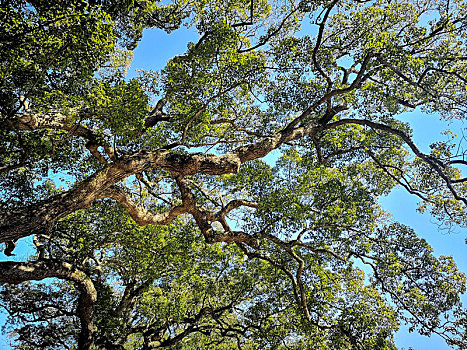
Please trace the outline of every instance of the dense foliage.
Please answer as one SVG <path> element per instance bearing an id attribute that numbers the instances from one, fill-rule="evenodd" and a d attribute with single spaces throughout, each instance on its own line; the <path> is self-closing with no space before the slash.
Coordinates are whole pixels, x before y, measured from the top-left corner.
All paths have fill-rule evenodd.
<path id="1" fill-rule="evenodd" d="M 467 119 L 467 3 L 462 0 L 282 0 L 70 1 L 4 1 L 0 5 L 0 238 L 5 256 L 15 255 L 17 239 L 29 237 L 35 249 L 25 261 L 9 258 L 0 260 L 0 305 L 10 315 L 4 330 L 12 337 L 15 349 L 151 349 L 169 347 L 183 349 L 395 349 L 394 335 L 402 322 L 423 335 L 439 334 L 453 348 L 467 349 L 467 316 L 459 297 L 466 289 L 466 278 L 450 257 L 434 257 L 430 245 L 410 228 L 392 220 L 377 201 L 398 185 L 420 199 L 420 211 L 430 211 L 442 226 L 466 228 L 467 182 L 460 167 L 467 165 L 463 150 L 455 137 L 432 144 L 430 154 L 423 153 L 412 140 L 410 124 L 401 122 L 399 115 L 413 112 L 436 113 L 445 119 Z M 132 54 L 146 27 L 171 32 L 183 26 L 199 32 L 199 39 L 159 70 L 141 72 L 133 79 L 125 78 Z"/>

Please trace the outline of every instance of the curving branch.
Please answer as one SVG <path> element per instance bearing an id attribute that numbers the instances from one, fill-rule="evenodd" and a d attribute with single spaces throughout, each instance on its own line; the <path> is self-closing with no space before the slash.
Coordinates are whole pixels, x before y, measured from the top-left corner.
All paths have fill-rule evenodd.
<path id="1" fill-rule="evenodd" d="M 164 112 L 163 111 L 164 106 L 166 105 L 167 101 L 165 98 L 163 98 L 159 100 L 146 118 L 144 122 L 144 129 L 146 130 L 154 126 L 158 123 L 162 121 L 170 121 L 170 116 L 169 116 Z"/>
<path id="2" fill-rule="evenodd" d="M 326 80 L 327 84 L 327 92 L 329 92 L 333 84 L 332 80 L 326 72 L 322 68 L 317 59 L 317 54 L 321 45 L 326 22 L 329 16 L 332 9 L 338 2 L 338 0 L 334 0 L 327 8 L 325 12 L 324 16 L 322 20 L 318 25 L 319 27 L 316 42 L 312 54 L 312 58 L 314 67 L 318 70 L 319 74 Z"/>
<path id="3" fill-rule="evenodd" d="M 318 126 L 313 123 L 293 129 L 285 129 L 273 135 L 255 143 L 246 146 L 242 146 L 225 155 L 218 155 L 196 153 L 192 154 L 180 154 L 179 152 L 161 149 L 154 151 L 141 151 L 122 156 L 114 162 L 107 164 L 101 169 L 71 189 L 63 193 L 27 206 L 2 213 L 0 217 L 0 242 L 14 241 L 30 235 L 47 233 L 56 221 L 75 211 L 89 207 L 94 200 L 102 198 L 105 190 L 129 176 L 151 169 L 158 169 L 167 171 L 176 176 L 182 176 L 198 174 L 218 175 L 236 173 L 242 163 L 263 157 L 283 144 L 302 137 L 314 131 Z"/>
<path id="4" fill-rule="evenodd" d="M 196 154 L 181 154 L 177 152 L 162 149 L 150 152 L 144 150 L 123 156 L 98 171 L 68 191 L 25 207 L 0 214 L 0 243 L 11 241 L 34 234 L 47 233 L 56 221 L 77 210 L 89 207 L 94 200 L 107 197 L 113 198 L 129 211 L 136 221 L 143 224 L 154 223 L 159 224 L 168 223 L 178 215 L 187 212 L 192 214 L 204 234 L 211 241 L 225 241 L 244 242 L 248 237 L 239 232 L 216 236 L 208 222 L 208 213 L 194 206 L 194 196 L 186 191 L 182 206 L 172 208 L 169 212 L 152 216 L 146 211 L 136 210 L 134 202 L 113 186 L 127 177 L 151 169 L 158 169 L 168 171 L 175 177 L 199 174 L 219 175 L 237 172 L 241 164 L 265 156 L 273 150 L 290 141 L 302 138 L 306 135 L 335 128 L 345 124 L 358 124 L 387 132 L 399 137 L 411 148 L 415 155 L 429 164 L 445 182 L 454 197 L 467 205 L 467 199 L 460 196 L 454 188 L 452 180 L 444 174 L 441 163 L 433 158 L 422 153 L 405 133 L 386 125 L 359 119 L 342 119 L 332 123 L 322 124 L 312 121 L 298 128 L 296 124 L 311 112 L 311 106 L 284 129 L 271 136 L 251 144 L 239 147 L 226 155 Z M 65 128 L 66 119 L 53 119 L 46 123 L 31 119 L 26 115 L 22 126 L 50 127 L 56 124 Z M 348 88 L 333 90 L 328 97 L 347 92 L 354 88 L 364 77 L 363 72 L 371 57 L 368 53 L 356 79 Z M 210 217 L 211 221 L 222 221 L 228 211 L 240 202 L 234 202 L 217 214 L 217 218 Z M 76 132 L 88 135 L 88 130 L 77 126 Z M 326 99 L 323 97 L 320 101 L 324 103 Z"/>
<path id="5" fill-rule="evenodd" d="M 341 125 L 352 124 L 367 126 L 374 129 L 383 131 L 387 133 L 395 135 L 401 138 L 409 147 L 415 155 L 429 165 L 441 178 L 445 182 L 446 186 L 455 199 L 462 202 L 467 206 L 467 198 L 460 195 L 453 186 L 454 181 L 447 176 L 442 169 L 446 166 L 435 158 L 431 156 L 427 155 L 420 151 L 411 138 L 404 132 L 384 124 L 373 122 L 368 120 L 358 119 L 341 119 L 341 120 L 328 124 L 322 127 L 323 130 L 333 129 Z"/>
<path id="6" fill-rule="evenodd" d="M 408 180 L 403 177 L 403 170 L 396 167 L 384 164 L 380 161 L 372 151 L 366 149 L 366 152 L 373 160 L 378 166 L 381 169 L 394 181 L 403 187 L 408 193 L 413 194 L 417 196 L 423 200 L 427 202 L 433 202 L 420 191 L 413 188 L 408 181 Z M 405 181 L 403 181 L 392 173 L 389 168 L 395 169 Z"/>
<path id="7" fill-rule="evenodd" d="M 42 260 L 40 261 L 22 262 L 6 261 L 0 262 L 0 283 L 18 284 L 26 281 L 37 280 L 53 277 L 66 280 L 75 283 L 80 292 L 76 313 L 80 321 L 81 325 L 78 341 L 78 349 L 83 350 L 93 349 L 94 335 L 97 330 L 93 322 L 93 306 L 97 299 L 97 292 L 91 279 L 82 271 L 65 262 L 50 260 Z"/>
<path id="8" fill-rule="evenodd" d="M 209 222 L 219 221 L 226 227 L 223 222 L 228 212 L 242 205 L 255 206 L 245 202 L 233 201 L 217 213 L 212 213 L 197 207 L 189 188 L 180 177 L 196 174 L 220 175 L 237 172 L 242 163 L 263 157 L 283 144 L 311 133 L 332 129 L 345 124 L 358 124 L 387 132 L 399 137 L 411 148 L 415 155 L 429 164 L 444 181 L 455 198 L 467 204 L 467 199 L 459 195 L 453 186 L 453 182 L 443 173 L 442 164 L 419 150 L 409 136 L 403 132 L 386 125 L 359 119 L 342 119 L 332 123 L 320 125 L 313 121 L 301 127 L 287 128 L 271 136 L 252 144 L 240 147 L 227 154 L 219 156 L 207 154 L 182 154 L 166 150 L 161 150 L 150 152 L 142 151 L 123 156 L 114 163 L 109 164 L 73 188 L 66 192 L 13 211 L 4 213 L 0 217 L 0 242 L 9 242 L 34 234 L 47 233 L 56 221 L 77 210 L 89 207 L 94 200 L 108 197 L 114 199 L 122 205 L 139 224 L 166 224 L 171 222 L 175 217 L 184 213 L 191 213 L 208 242 L 248 242 L 249 245 L 256 246 L 255 239 L 243 233 L 227 230 L 223 233 L 215 232 Z M 183 204 L 161 214 L 152 214 L 140 208 L 121 190 L 114 185 L 130 175 L 140 173 L 149 169 L 163 169 L 179 177 L 178 184 L 182 191 Z"/>
<path id="9" fill-rule="evenodd" d="M 241 231 L 231 231 L 225 220 L 225 218 L 228 212 L 241 206 L 245 205 L 256 208 L 257 204 L 252 202 L 241 200 L 235 200 L 230 202 L 227 206 L 223 208 L 217 213 L 213 213 L 197 205 L 195 198 L 189 186 L 189 182 L 181 176 L 177 176 L 176 180 L 182 195 L 182 201 L 189 207 L 188 211 L 193 217 L 196 223 L 208 244 L 219 242 L 232 243 L 244 243 L 255 249 L 258 247 L 258 240 L 254 237 Z M 219 232 L 212 227 L 211 223 L 216 221 L 220 222 L 224 228 L 224 232 Z"/>
<path id="10" fill-rule="evenodd" d="M 297 117 L 290 122 L 284 130 L 284 132 L 289 132 L 294 129 L 303 121 L 314 111 L 320 106 L 324 103 L 327 103 L 329 107 L 329 101 L 335 96 L 339 96 L 354 90 L 366 79 L 371 75 L 369 73 L 365 74 L 367 68 L 371 60 L 375 55 L 369 51 L 364 57 L 359 70 L 356 77 L 349 86 L 343 88 L 331 90 L 310 106 L 303 112 Z M 331 120 L 333 116 L 347 108 L 345 105 L 340 105 L 333 108 L 329 108 L 328 112 L 321 118 L 318 120 L 318 124 L 324 125 Z"/>
<path id="11" fill-rule="evenodd" d="M 114 163 L 109 164 L 73 188 L 63 193 L 24 207 L 1 213 L 0 218 L 0 243 L 19 239 L 30 235 L 47 233 L 56 221 L 75 211 L 89 207 L 94 200 L 105 197 L 104 193 L 108 188 L 129 176 L 150 169 L 162 169 L 175 174 L 190 175 L 199 173 L 203 174 L 218 175 L 236 172 L 241 164 L 238 158 L 234 153 L 223 156 L 218 156 L 206 154 L 181 154 L 163 150 L 150 152 L 141 151 L 121 157 Z M 114 191 L 113 195 L 131 207 L 132 206 Z"/>
<path id="12" fill-rule="evenodd" d="M 339 326 L 334 324 L 327 324 L 321 323 L 312 319 L 308 308 L 306 295 L 301 277 L 301 275 L 305 266 L 303 260 L 297 255 L 283 242 L 274 242 L 288 253 L 292 258 L 298 262 L 299 266 L 295 273 L 295 275 L 285 267 L 285 265 L 279 263 L 270 257 L 262 254 L 258 251 L 252 252 L 247 249 L 242 243 L 237 243 L 238 246 L 249 259 L 258 259 L 263 260 L 284 273 L 288 277 L 292 284 L 293 295 L 297 305 L 301 308 L 308 323 L 315 326 L 320 329 L 325 330 L 335 328 L 339 328 Z"/>
<path id="13" fill-rule="evenodd" d="M 141 226 L 145 226 L 149 224 L 156 225 L 169 225 L 176 217 L 189 211 L 189 205 L 186 203 L 176 206 L 163 213 L 155 214 L 150 212 L 145 208 L 134 201 L 131 197 L 123 188 L 114 185 L 109 187 L 101 193 L 102 198 L 112 198 L 123 207 L 137 224 Z"/>
<path id="14" fill-rule="evenodd" d="M 72 135 L 81 137 L 89 141 L 86 145 L 88 149 L 100 162 L 105 164 L 107 162 L 103 156 L 99 153 L 98 149 L 99 145 L 103 147 L 110 159 L 115 160 L 116 158 L 115 153 L 112 147 L 100 137 L 91 130 L 79 124 L 75 123 L 75 118 L 59 112 L 39 113 L 28 112 L 26 113 L 20 113 L 15 116 L 15 118 L 7 119 L 6 125 L 12 130 L 20 130 L 27 131 L 43 129 L 48 129 L 68 131 Z"/>
<path id="15" fill-rule="evenodd" d="M 242 206 L 246 206 L 252 208 L 258 208 L 258 203 L 246 200 L 237 199 L 231 201 L 224 206 L 221 210 L 216 213 L 212 214 L 211 212 L 209 215 L 209 219 L 212 221 L 219 221 L 225 220 L 226 216 L 230 213 L 229 212 Z"/>

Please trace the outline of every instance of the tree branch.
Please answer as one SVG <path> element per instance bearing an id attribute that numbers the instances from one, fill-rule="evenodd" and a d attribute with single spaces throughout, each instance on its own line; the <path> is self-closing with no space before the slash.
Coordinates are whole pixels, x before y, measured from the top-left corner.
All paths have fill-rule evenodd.
<path id="1" fill-rule="evenodd" d="M 229 154 L 222 156 L 218 156 L 207 154 L 181 154 L 164 150 L 151 152 L 142 151 L 120 157 L 117 162 L 109 164 L 73 188 L 63 193 L 30 205 L 1 213 L 0 218 L 0 243 L 14 240 L 34 234 L 47 233 L 56 221 L 77 210 L 89 207 L 94 200 L 105 197 L 105 190 L 129 176 L 150 169 L 164 169 L 174 174 L 189 175 L 198 173 L 203 174 L 218 175 L 237 172 L 240 165 L 240 159 L 234 154 Z M 108 195 L 112 194 L 130 208 L 131 204 L 115 191 L 109 191 Z"/>
<path id="2" fill-rule="evenodd" d="M 156 225 L 168 225 L 178 216 L 187 212 L 189 207 L 186 203 L 174 207 L 163 213 L 157 214 L 153 214 L 143 207 L 134 202 L 130 195 L 122 188 L 114 185 L 115 186 L 111 186 L 101 193 L 102 198 L 112 198 L 123 207 L 137 224 L 141 226 L 145 226 L 149 224 Z"/>
<path id="3" fill-rule="evenodd" d="M 460 196 L 452 185 L 453 183 L 451 179 L 445 174 L 440 165 L 440 161 L 432 157 L 421 152 L 409 136 L 402 131 L 391 127 L 387 125 L 374 122 L 368 120 L 354 119 L 342 119 L 333 123 L 323 126 L 322 130 L 333 129 L 341 125 L 350 124 L 364 125 L 376 129 L 381 130 L 399 137 L 405 142 L 416 156 L 428 164 L 444 181 L 447 187 L 455 199 L 463 202 L 467 207 L 467 198 Z"/>
<path id="4" fill-rule="evenodd" d="M 93 338 L 97 329 L 93 323 L 93 306 L 98 297 L 93 282 L 84 272 L 77 269 L 70 264 L 53 260 L 40 260 L 42 261 L 22 262 L 4 261 L 0 263 L 0 283 L 18 284 L 26 281 L 37 280 L 42 280 L 46 278 L 53 277 L 70 281 L 76 284 L 80 292 L 76 313 L 80 320 L 81 326 L 78 342 L 78 349 L 83 350 L 92 349 L 94 341 Z"/>
<path id="5" fill-rule="evenodd" d="M 70 132 L 72 135 L 81 137 L 89 141 L 86 146 L 91 153 L 102 163 L 106 163 L 105 159 L 102 156 L 97 150 L 99 146 L 103 147 L 110 159 L 115 160 L 115 156 L 113 148 L 110 145 L 89 129 L 79 124 L 76 124 L 74 118 L 58 112 L 53 112 L 49 113 L 28 113 L 18 114 L 12 120 L 8 119 L 7 124 L 10 129 L 15 130 L 23 130 L 27 131 L 43 129 L 47 129 L 62 130 Z"/>

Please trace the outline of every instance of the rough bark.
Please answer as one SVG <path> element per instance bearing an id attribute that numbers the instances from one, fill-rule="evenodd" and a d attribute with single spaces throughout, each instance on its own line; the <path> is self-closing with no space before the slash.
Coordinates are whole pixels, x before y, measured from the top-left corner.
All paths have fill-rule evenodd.
<path id="1" fill-rule="evenodd" d="M 168 225 L 178 216 L 188 212 L 189 206 L 185 203 L 174 207 L 163 213 L 158 214 L 154 214 L 150 212 L 143 207 L 134 202 L 128 193 L 127 193 L 121 188 L 117 186 L 112 186 L 103 192 L 103 198 L 112 198 L 123 207 L 137 224 L 141 226 L 145 226 L 149 224 L 158 225 Z"/>
<path id="2" fill-rule="evenodd" d="M 155 224 L 168 224 L 177 216 L 188 212 L 192 215 L 203 233 L 211 241 L 245 241 L 246 237 L 234 232 L 227 236 L 211 233 L 212 228 L 205 216 L 212 214 L 201 211 L 193 205 L 194 199 L 185 195 L 183 204 L 161 214 L 155 215 L 141 209 L 135 210 L 135 205 L 124 192 L 113 186 L 127 177 L 151 169 L 162 169 L 168 171 L 175 177 L 183 177 L 196 174 L 219 175 L 237 172 L 242 163 L 264 157 L 273 150 L 288 142 L 299 139 L 307 135 L 335 128 L 343 124 L 356 124 L 363 125 L 390 133 L 399 137 L 411 148 L 415 155 L 429 164 L 445 181 L 455 198 L 467 204 L 467 200 L 456 193 L 451 184 L 451 180 L 447 178 L 440 166 L 418 150 L 410 138 L 403 132 L 381 124 L 359 119 L 345 119 L 323 125 L 312 121 L 302 126 L 295 126 L 308 111 L 298 117 L 283 130 L 275 134 L 248 145 L 239 147 L 226 155 L 217 155 L 196 153 L 190 154 L 181 154 L 171 150 L 163 149 L 152 151 L 141 150 L 132 154 L 124 155 L 110 163 L 106 163 L 104 167 L 68 191 L 50 198 L 0 215 L 0 243 L 11 242 L 30 235 L 47 233 L 56 221 L 77 210 L 89 207 L 94 200 L 104 198 L 113 198 L 128 211 L 135 221 L 140 225 Z M 36 119 L 32 122 L 31 116 L 26 116 L 18 122 L 17 127 L 21 129 L 46 127 L 66 129 L 68 121 L 61 115 L 55 115 L 56 119 L 43 117 L 42 124 Z M 88 131 L 77 128 L 75 132 L 84 137 Z M 210 216 L 209 221 L 223 221 L 218 219 L 214 220 Z"/>
<path id="3" fill-rule="evenodd" d="M 300 138 L 314 130 L 317 126 L 313 123 L 306 126 L 283 131 L 252 144 L 240 147 L 228 154 L 222 155 L 203 154 L 199 153 L 191 154 L 181 154 L 170 150 L 140 151 L 133 154 L 123 156 L 114 162 L 107 164 L 100 170 L 68 191 L 50 198 L 16 210 L 2 213 L 0 217 L 0 243 L 14 241 L 30 235 L 47 233 L 56 221 L 75 211 L 88 207 L 95 199 L 118 196 L 107 189 L 127 177 L 151 169 L 162 169 L 170 172 L 175 176 L 182 176 L 198 174 L 219 175 L 237 172 L 242 163 L 263 157 L 284 143 Z M 31 128 L 60 126 L 62 129 L 66 123 L 66 119 L 60 115 L 56 121 L 52 117 L 47 123 L 31 122 L 22 121 L 21 128 L 25 129 L 26 125 Z"/>
<path id="4" fill-rule="evenodd" d="M 111 186 L 129 176 L 150 169 L 164 169 L 174 174 L 189 175 L 198 173 L 216 175 L 236 172 L 240 165 L 239 159 L 234 155 L 218 156 L 206 154 L 192 154 L 188 155 L 180 154 L 169 151 L 162 151 L 146 152 L 142 151 L 121 158 L 114 163 L 109 164 L 70 190 L 61 194 L 15 210 L 2 213 L 0 217 L 0 243 L 11 241 L 34 234 L 42 234 L 47 232 L 56 221 L 75 211 L 88 207 L 96 199 L 106 197 L 102 195 Z"/>

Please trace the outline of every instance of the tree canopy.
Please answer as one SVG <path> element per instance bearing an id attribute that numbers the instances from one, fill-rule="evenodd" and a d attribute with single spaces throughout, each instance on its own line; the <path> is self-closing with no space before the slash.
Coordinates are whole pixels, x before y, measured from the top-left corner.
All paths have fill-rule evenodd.
<path id="1" fill-rule="evenodd" d="M 16 241 L 29 236 L 35 249 L 25 261 L 0 260 L 0 305 L 10 315 L 5 330 L 11 335 L 15 349 L 260 349 L 395 349 L 394 335 L 402 323 L 423 335 L 437 334 L 454 348 L 467 349 L 467 315 L 459 296 L 466 291 L 466 278 L 450 256 L 436 257 L 430 245 L 409 227 L 392 220 L 377 201 L 398 185 L 420 200 L 419 210 L 431 212 L 441 226 L 467 227 L 467 179 L 461 170 L 467 163 L 461 141 L 453 133 L 431 145 L 431 153 L 423 153 L 412 138 L 411 125 L 398 117 L 418 111 L 437 114 L 446 120 L 467 118 L 467 3 L 462 0 L 246 0 L 103 1 L 97 0 L 27 1 L 7 0 L 0 4 L 0 242 L 5 256 L 14 256 Z M 196 31 L 200 38 L 159 70 L 143 71 L 131 80 L 125 76 L 134 50 L 147 27 L 171 32 L 184 26 Z"/>

